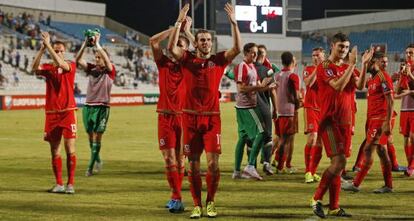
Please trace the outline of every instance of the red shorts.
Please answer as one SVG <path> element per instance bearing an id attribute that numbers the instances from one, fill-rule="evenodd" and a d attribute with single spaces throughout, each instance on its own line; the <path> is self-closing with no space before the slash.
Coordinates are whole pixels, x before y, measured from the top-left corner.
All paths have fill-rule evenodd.
<path id="1" fill-rule="evenodd" d="M 368 121 L 368 130 L 366 135 L 367 143 L 371 143 L 372 142 L 375 144 L 386 145 L 388 140 L 388 136 L 383 133 L 382 132 L 382 126 L 384 122 L 384 120 L 376 119 L 372 119 Z"/>
<path id="2" fill-rule="evenodd" d="M 410 133 L 414 133 L 414 112 L 412 111 L 401 111 L 400 116 L 400 135 L 401 133 L 404 137 L 408 137 Z"/>
<path id="3" fill-rule="evenodd" d="M 184 146 L 183 151 L 186 156 L 195 155 L 201 155 L 203 149 L 208 153 L 214 153 L 221 154 L 221 120 L 220 115 L 196 115 L 184 113 L 182 118 L 183 126 L 183 138 Z"/>
<path id="4" fill-rule="evenodd" d="M 74 110 L 64 112 L 60 113 L 47 113 L 46 116 L 44 132 L 44 141 L 60 141 L 63 134 L 64 139 L 76 138 L 77 126 L 76 114 Z"/>
<path id="5" fill-rule="evenodd" d="M 276 135 L 280 137 L 283 135 L 292 135 L 298 132 L 298 120 L 297 113 L 295 113 L 295 116 L 291 117 L 287 117 L 283 116 L 279 117 L 275 120 L 274 121 L 275 127 L 275 131 Z"/>
<path id="6" fill-rule="evenodd" d="M 320 111 L 310 108 L 304 108 L 304 114 L 305 126 L 304 133 L 306 134 L 311 133 L 318 132 L 320 115 Z"/>
<path id="7" fill-rule="evenodd" d="M 322 140 L 328 157 L 332 157 L 339 154 L 344 154 L 347 158 L 350 157 L 351 151 L 351 141 L 352 133 L 351 135 L 352 125 L 339 125 L 333 122 L 329 122 L 320 125 L 319 130 L 319 134 Z"/>
<path id="8" fill-rule="evenodd" d="M 181 115 L 171 114 L 167 114 L 159 113 L 158 116 L 158 134 L 159 148 L 160 150 L 167 149 L 171 149 L 180 148 L 181 146 L 182 123 L 182 119 Z"/>

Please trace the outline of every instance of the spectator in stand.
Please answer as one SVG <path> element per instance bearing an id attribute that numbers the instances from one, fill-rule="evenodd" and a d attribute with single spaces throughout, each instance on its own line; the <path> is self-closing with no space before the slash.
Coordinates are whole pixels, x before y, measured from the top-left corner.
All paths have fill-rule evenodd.
<path id="1" fill-rule="evenodd" d="M 15 67 L 18 68 L 19 68 L 20 64 L 20 60 L 21 56 L 19 52 L 17 51 L 16 50 L 15 61 Z"/>
<path id="2" fill-rule="evenodd" d="M 40 12 L 39 17 L 39 18 L 38 22 L 44 25 L 46 24 L 46 19 L 42 12 Z"/>
<path id="3" fill-rule="evenodd" d="M 16 86 L 16 88 L 19 84 L 19 77 L 17 75 L 17 69 L 15 69 L 13 73 L 13 86 Z"/>
<path id="4" fill-rule="evenodd" d="M 8 50 L 8 56 L 7 54 L 8 60 L 8 62 L 6 63 L 12 64 L 13 60 L 13 55 L 11 50 Z"/>
<path id="5" fill-rule="evenodd" d="M 48 16 L 46 20 L 46 25 L 49 26 L 50 26 L 51 20 L 51 15 L 48 15 Z"/>
<path id="6" fill-rule="evenodd" d="M 29 60 L 26 54 L 24 56 L 24 69 L 26 72 L 29 62 Z"/>
<path id="7" fill-rule="evenodd" d="M 1 60 L 4 61 L 5 57 L 5 51 L 6 51 L 4 47 L 3 46 L 1 53 Z"/>
<path id="8" fill-rule="evenodd" d="M 2 73 L 2 63 L 0 63 L 0 89 L 3 89 L 5 85 L 6 82 L 7 84 L 8 80 Z"/>
<path id="9" fill-rule="evenodd" d="M 74 95 L 77 96 L 81 95 L 82 94 L 81 90 L 78 86 L 78 83 L 75 83 L 74 86 Z"/>
<path id="10" fill-rule="evenodd" d="M 118 86 L 124 87 L 125 85 L 126 87 L 126 79 L 124 73 L 121 73 L 119 79 Z"/>

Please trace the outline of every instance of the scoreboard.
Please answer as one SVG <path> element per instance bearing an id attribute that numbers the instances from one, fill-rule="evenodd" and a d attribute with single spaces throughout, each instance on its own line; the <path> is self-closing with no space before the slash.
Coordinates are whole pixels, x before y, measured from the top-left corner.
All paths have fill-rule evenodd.
<path id="1" fill-rule="evenodd" d="M 283 30 L 284 10 L 283 4 L 283 0 L 236 0 L 235 10 L 235 14 L 238 25 L 241 33 L 250 33 L 273 34 L 284 34 Z"/>

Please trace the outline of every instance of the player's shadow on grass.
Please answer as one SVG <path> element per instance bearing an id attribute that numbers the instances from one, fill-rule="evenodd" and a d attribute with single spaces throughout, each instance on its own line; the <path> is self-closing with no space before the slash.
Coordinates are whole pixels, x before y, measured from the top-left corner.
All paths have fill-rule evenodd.
<path id="1" fill-rule="evenodd" d="M 309 205 L 286 205 L 282 204 L 266 203 L 267 204 L 249 205 L 244 205 L 240 204 L 236 205 L 225 205 L 227 204 L 219 205 L 225 207 L 227 206 L 227 209 L 231 210 L 240 211 L 240 209 L 250 210 L 261 209 L 300 209 L 298 208 L 305 209 L 310 209 Z"/>
<path id="2" fill-rule="evenodd" d="M 309 213 L 311 214 L 294 214 L 288 213 L 284 214 L 270 213 L 255 213 L 243 214 L 236 212 L 234 214 L 222 213 L 221 212 L 220 217 L 229 218 L 240 218 L 259 219 L 280 219 L 284 220 L 289 219 L 301 219 L 303 220 L 307 218 L 313 214 Z"/>
<path id="3" fill-rule="evenodd" d="M 14 200 L 0 200 L 1 210 L 17 211 L 22 212 L 27 211 L 33 214 L 39 214 L 51 216 L 52 215 L 67 215 L 71 216 L 75 220 L 80 220 L 79 217 L 83 217 L 85 221 L 90 214 L 98 214 L 108 220 L 114 219 L 118 219 L 121 217 L 125 217 L 125 220 L 132 220 L 136 219 L 142 215 L 142 211 L 138 209 L 135 204 L 127 205 L 116 204 L 108 205 L 108 201 L 104 204 L 96 204 L 95 202 L 91 202 L 86 204 L 80 204 L 72 201 L 71 197 L 66 197 L 70 200 L 64 201 L 67 203 L 61 203 L 62 198 L 58 198 L 55 202 L 51 201 L 47 201 L 25 202 Z M 60 194 L 64 196 L 66 194 Z M 79 216 L 76 218 L 73 216 Z"/>

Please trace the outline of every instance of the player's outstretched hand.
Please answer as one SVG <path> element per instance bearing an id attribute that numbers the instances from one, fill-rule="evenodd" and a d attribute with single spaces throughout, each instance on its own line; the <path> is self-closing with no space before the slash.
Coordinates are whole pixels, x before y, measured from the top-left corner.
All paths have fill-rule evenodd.
<path id="1" fill-rule="evenodd" d="M 371 50 L 366 50 L 363 55 L 362 58 L 362 62 L 364 65 L 368 64 L 368 62 L 372 59 L 374 52 L 374 48 L 369 49 Z"/>
<path id="2" fill-rule="evenodd" d="M 349 62 L 351 65 L 355 65 L 357 62 L 357 55 L 358 53 L 357 46 L 354 46 L 352 49 L 350 54 L 349 55 Z"/>
<path id="3" fill-rule="evenodd" d="M 231 23 L 235 25 L 237 24 L 235 16 L 235 11 L 233 7 L 230 3 L 226 3 L 224 9 L 226 11 L 228 18 Z"/>
<path id="4" fill-rule="evenodd" d="M 100 33 L 96 33 L 95 36 L 95 43 L 97 46 L 100 42 L 101 33 L 100 35 Z"/>
<path id="5" fill-rule="evenodd" d="M 192 18 L 188 16 L 186 16 L 184 27 L 184 28 L 183 30 L 187 32 L 188 30 L 189 32 L 192 24 Z"/>
<path id="6" fill-rule="evenodd" d="M 41 32 L 41 39 L 43 40 L 43 44 L 48 45 L 46 44 L 50 44 L 50 36 L 48 32 Z"/>
<path id="7" fill-rule="evenodd" d="M 190 7 L 188 3 L 186 4 L 185 4 L 183 8 L 180 10 L 179 15 L 177 19 L 177 22 L 181 22 L 181 23 L 185 21 L 186 19 L 187 13 L 189 9 L 189 7 Z"/>

